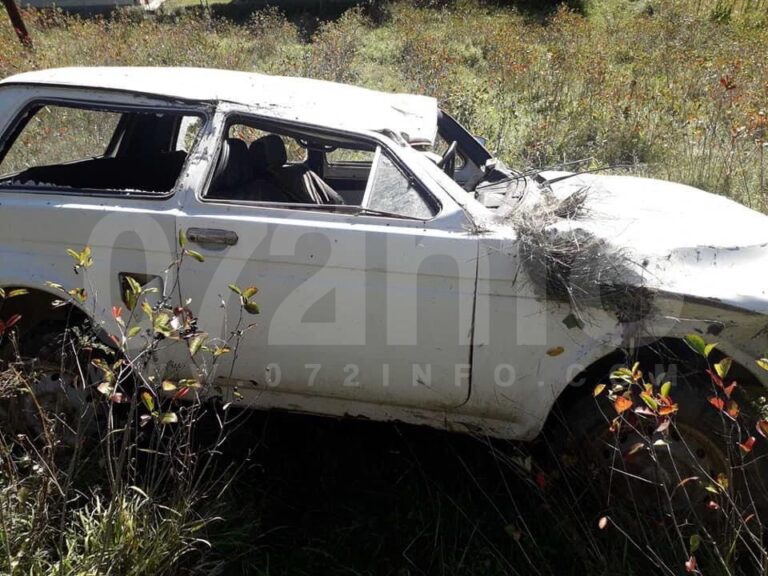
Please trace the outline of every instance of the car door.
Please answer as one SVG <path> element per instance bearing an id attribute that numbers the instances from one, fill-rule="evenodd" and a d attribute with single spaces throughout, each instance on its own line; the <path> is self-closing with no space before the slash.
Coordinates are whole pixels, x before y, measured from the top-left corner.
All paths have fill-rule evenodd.
<path id="1" fill-rule="evenodd" d="M 87 296 L 83 308 L 111 332 L 117 332 L 111 312 L 112 306 L 121 306 L 123 277 L 130 275 L 162 290 L 170 263 L 176 258 L 176 221 L 179 181 L 187 151 L 177 146 L 177 139 L 190 136 L 191 125 L 201 126 L 206 112 L 202 106 L 182 106 L 165 100 L 55 87 L 32 89 L 8 87 L 1 93 L 10 121 L 3 131 L 0 165 L 0 284 L 50 290 L 53 283 L 69 288 L 83 287 Z M 93 266 L 86 275 L 75 272 L 67 249 L 79 251 L 88 245 L 93 255 Z M 125 148 L 133 141 L 141 153 L 128 153 Z M 133 136 L 128 134 L 127 125 L 132 125 Z M 184 133 L 179 126 L 186 121 Z"/>
<path id="2" fill-rule="evenodd" d="M 300 396 L 445 410 L 465 403 L 470 393 L 470 349 L 478 241 L 468 232 L 464 215 L 443 191 L 432 192 L 442 205 L 438 215 L 422 220 L 374 214 L 337 212 L 315 208 L 240 201 L 207 199 L 203 187 L 196 196 L 187 195 L 178 224 L 205 262 L 186 260 L 181 271 L 181 284 L 199 313 L 199 324 L 213 338 L 224 338 L 252 321 L 256 324 L 245 332 L 240 345 L 218 372 L 220 383 L 240 386 L 240 393 L 278 394 L 294 398 L 291 408 L 304 408 Z M 256 286 L 260 290 L 254 298 L 262 312 L 239 323 L 238 297 L 227 285 Z M 404 187 L 417 180 L 410 174 L 403 176 Z M 391 149 L 386 149 L 390 159 L 398 158 Z"/>

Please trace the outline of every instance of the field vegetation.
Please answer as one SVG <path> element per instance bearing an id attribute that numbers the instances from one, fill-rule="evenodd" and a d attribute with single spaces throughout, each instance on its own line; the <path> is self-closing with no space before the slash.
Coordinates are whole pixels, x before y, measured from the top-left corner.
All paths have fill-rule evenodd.
<path id="1" fill-rule="evenodd" d="M 768 559 L 756 520 L 729 506 L 727 480 L 707 484 L 712 511 L 729 511 L 716 525 L 680 525 L 642 507 L 626 518 L 611 512 L 603 486 L 586 473 L 576 480 L 559 473 L 564 454 L 552 456 L 545 441 L 532 448 L 402 426 L 315 419 L 292 415 L 237 414 L 220 419 L 221 407 L 161 408 L 145 397 L 116 402 L 117 386 L 125 367 L 91 362 L 110 384 L 102 391 L 117 415 L 131 405 L 128 417 L 109 419 L 106 439 L 96 448 L 67 446 L 60 436 L 61 424 L 36 405 L 41 424 L 38 440 L 5 432 L 0 437 L 0 574 L 122 575 L 185 574 L 557 575 L 610 574 L 767 574 Z M 325 20 L 309 14 L 286 16 L 273 8 L 233 21 L 218 16 L 214 6 L 170 8 L 151 18 L 130 10 L 110 18 L 83 19 L 54 12 L 25 13 L 35 49 L 23 47 L 6 21 L 0 24 L 0 77 L 27 70 L 57 66 L 110 65 L 202 66 L 315 77 L 387 90 L 432 94 L 508 164 L 524 170 L 570 165 L 583 169 L 612 169 L 683 182 L 733 198 L 757 209 L 768 210 L 768 177 L 765 166 L 768 138 L 768 4 L 760 0 L 587 0 L 560 6 L 529 2 L 510 7 L 472 1 L 375 4 Z M 14 332 L 0 309 L 0 343 L 4 349 L 0 396 L 26 396 L 36 370 L 13 360 Z M 155 324 L 146 350 L 165 329 L 160 308 L 146 313 Z M 667 404 L 658 385 L 650 395 L 658 411 Z M 87 275 L 89 254 L 76 251 L 72 257 Z M 633 369 L 624 374 L 628 388 L 641 387 Z M 201 344 L 191 355 L 217 353 L 212 344 Z M 63 298 L 88 298 L 87 294 L 65 288 Z M 130 311 L 114 310 L 130 331 Z M 753 436 L 738 439 L 751 451 Z M 176 382 L 178 393 L 195 387 Z M 147 391 L 161 383 L 145 380 Z"/>
<path id="2" fill-rule="evenodd" d="M 7 22 L 0 29 L 0 76 L 34 68 L 74 65 L 163 65 L 202 66 L 315 77 L 387 90 L 425 93 L 439 97 L 441 104 L 477 134 L 487 138 L 491 148 L 510 165 L 520 168 L 542 168 L 582 159 L 581 167 L 632 166 L 639 173 L 687 183 L 735 198 L 755 208 L 764 208 L 768 81 L 766 57 L 768 8 L 763 1 L 685 0 L 667 3 L 658 0 L 591 0 L 579 11 L 564 6 L 534 11 L 524 5 L 517 9 L 467 1 L 378 4 L 368 10 L 354 9 L 329 22 L 302 14 L 288 19 L 275 9 L 256 13 L 239 23 L 216 18 L 210 10 L 172 11 L 153 20 L 129 13 L 115 19 L 80 20 L 55 14 L 28 15 L 36 50 L 29 52 L 19 45 Z"/>

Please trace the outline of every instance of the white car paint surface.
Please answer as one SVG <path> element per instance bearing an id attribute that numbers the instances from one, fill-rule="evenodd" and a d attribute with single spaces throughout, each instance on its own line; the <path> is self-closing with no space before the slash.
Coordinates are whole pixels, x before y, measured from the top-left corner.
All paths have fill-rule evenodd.
<path id="1" fill-rule="evenodd" d="M 160 195 L 121 189 L 94 190 L 4 178 L 0 156 L 0 286 L 20 286 L 51 293 L 50 282 L 72 287 L 81 284 L 65 248 L 92 247 L 95 261 L 90 275 L 94 297 L 83 309 L 110 334 L 117 331 L 109 311 L 121 301 L 120 274 L 138 274 L 168 290 L 174 283 L 166 268 L 177 255 L 178 232 L 199 229 L 237 234 L 235 245 L 196 243 L 205 262 L 185 260 L 178 280 L 205 330 L 213 337 L 224 336 L 231 327 L 237 298 L 226 285 L 258 286 L 261 312 L 233 366 L 224 366 L 217 381 L 228 395 L 234 388 L 254 407 L 395 420 L 516 439 L 531 439 L 540 431 L 555 402 L 580 373 L 629 343 L 716 331 L 721 349 L 761 379 L 753 361 L 768 349 L 768 299 L 764 277 L 768 256 L 768 218 L 727 199 L 679 184 L 628 177 L 542 173 L 537 178 L 509 177 L 516 185 L 503 189 L 504 210 L 494 209 L 445 175 L 419 147 L 436 140 L 440 113 L 433 98 L 379 92 L 320 81 L 215 70 L 146 68 L 72 68 L 25 73 L 0 81 L 0 129 L 4 154 L 25 111 L 44 102 L 147 113 L 194 115 L 205 119 L 172 190 Z M 263 127 L 307 135 L 315 154 L 328 153 L 341 143 L 384 153 L 434 209 L 430 219 L 360 210 L 335 210 L 210 195 L 232 118 Z M 625 321 L 598 305 L 582 314 L 586 321 L 574 326 L 572 303 L 543 295 L 528 275 L 516 227 L 502 213 L 523 216 L 547 195 L 563 199 L 586 187 L 585 217 L 556 224 L 560 228 L 577 227 L 627 253 L 637 277 L 654 295 L 652 312 L 638 321 Z M 172 346 L 160 347 L 158 360 L 170 371 L 188 370 Z M 352 161 L 338 174 L 363 169 Z"/>

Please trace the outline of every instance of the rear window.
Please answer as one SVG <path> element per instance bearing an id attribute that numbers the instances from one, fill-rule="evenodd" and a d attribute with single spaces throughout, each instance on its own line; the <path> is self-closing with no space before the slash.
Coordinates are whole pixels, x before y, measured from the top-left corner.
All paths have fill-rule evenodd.
<path id="1" fill-rule="evenodd" d="M 202 122 L 201 116 L 169 111 L 121 111 L 105 108 L 46 103 L 29 107 L 14 123 L 15 127 L 4 140 L 0 160 L 0 187 L 79 189 L 163 193 L 171 191 L 175 185 L 189 151 L 196 141 Z"/>

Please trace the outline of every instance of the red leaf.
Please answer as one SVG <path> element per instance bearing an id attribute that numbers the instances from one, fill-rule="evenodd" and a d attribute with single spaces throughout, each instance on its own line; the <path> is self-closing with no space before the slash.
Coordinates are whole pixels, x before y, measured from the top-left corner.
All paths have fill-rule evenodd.
<path id="1" fill-rule="evenodd" d="M 618 414 L 621 414 L 633 406 L 633 401 L 625 396 L 620 396 L 615 399 L 614 405 L 615 409 Z"/>
<path id="2" fill-rule="evenodd" d="M 544 490 L 547 484 L 547 480 L 545 475 L 543 472 L 539 472 L 535 475 L 534 480 L 539 489 Z"/>
<path id="3" fill-rule="evenodd" d="M 738 405 L 735 401 L 729 399 L 726 412 L 728 416 L 735 420 L 738 416 L 740 412 L 740 409 Z"/>
<path id="4" fill-rule="evenodd" d="M 736 84 L 734 78 L 729 75 L 723 75 L 719 81 L 722 87 L 727 91 L 732 90 L 736 88 Z"/>
<path id="5" fill-rule="evenodd" d="M 600 530 L 602 530 L 606 528 L 608 524 L 608 517 L 603 517 L 599 519 L 598 526 Z"/>
<path id="6" fill-rule="evenodd" d="M 664 406 L 660 407 L 659 411 L 659 415 L 663 416 L 667 416 L 676 413 L 678 410 L 678 405 L 676 404 L 670 404 L 672 405 Z"/>
<path id="7" fill-rule="evenodd" d="M 725 403 L 723 400 L 717 397 L 713 397 L 709 398 L 709 403 L 715 407 L 717 409 L 721 411 L 724 409 Z"/>
<path id="8" fill-rule="evenodd" d="M 756 439 L 754 436 L 750 436 L 744 443 L 739 444 L 739 446 L 744 453 L 747 454 L 751 452 L 755 443 Z"/>
<path id="9" fill-rule="evenodd" d="M 720 507 L 718 503 L 714 501 L 710 500 L 707 504 L 707 508 L 714 511 L 719 510 Z"/>
<path id="10" fill-rule="evenodd" d="M 692 573 L 693 572 L 697 572 L 697 564 L 695 556 L 690 556 L 690 558 L 685 563 L 686 572 Z"/>
<path id="11" fill-rule="evenodd" d="M 724 389 L 724 383 L 721 377 L 710 369 L 707 369 L 706 372 L 710 377 L 713 383 L 719 387 Z"/>
<path id="12" fill-rule="evenodd" d="M 123 311 L 122 307 L 117 306 L 113 306 L 112 309 L 112 315 L 114 319 L 120 318 L 122 316 L 123 312 Z"/>
<path id="13" fill-rule="evenodd" d="M 730 398 L 733 392 L 737 385 L 737 382 L 733 381 L 728 387 L 724 388 L 724 392 L 727 397 Z"/>
<path id="14" fill-rule="evenodd" d="M 189 387 L 186 387 L 179 389 L 173 397 L 172 400 L 177 400 L 181 399 L 186 396 L 189 392 L 191 388 Z"/>
<path id="15" fill-rule="evenodd" d="M 7 330 L 11 328 L 15 325 L 21 320 L 22 316 L 20 314 L 16 314 L 10 317 L 10 319 L 6 321 L 5 326 L 5 330 Z"/>
<path id="16" fill-rule="evenodd" d="M 757 432 L 764 438 L 768 437 L 768 420 L 762 420 L 758 421 L 756 425 Z"/>

